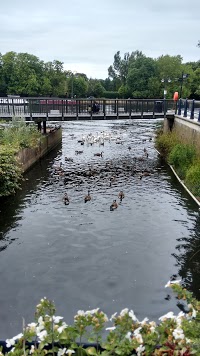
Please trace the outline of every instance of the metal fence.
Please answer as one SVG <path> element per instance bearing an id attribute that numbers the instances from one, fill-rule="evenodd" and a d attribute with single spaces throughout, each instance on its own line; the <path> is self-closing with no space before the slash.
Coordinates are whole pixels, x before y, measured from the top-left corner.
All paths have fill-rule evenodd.
<path id="1" fill-rule="evenodd" d="M 199 117 L 200 101 L 181 99 L 176 103 L 172 100 L 158 99 L 91 99 L 80 99 L 72 100 L 57 98 L 36 98 L 0 98 L 0 117 L 2 118 L 23 117 L 31 119 L 38 118 L 51 119 L 55 117 L 61 119 L 70 118 L 91 118 L 99 116 L 104 118 L 121 117 L 153 117 L 164 116 L 168 113 L 177 113 L 186 117 L 191 116 L 193 112 L 195 117 Z M 98 104 L 98 111 L 93 111 L 94 104 Z"/>

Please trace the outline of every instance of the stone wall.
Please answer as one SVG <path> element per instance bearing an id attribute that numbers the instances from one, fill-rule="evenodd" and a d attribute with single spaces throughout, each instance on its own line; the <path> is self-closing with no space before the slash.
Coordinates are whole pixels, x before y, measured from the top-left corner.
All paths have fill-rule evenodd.
<path id="1" fill-rule="evenodd" d="M 173 124 L 172 131 L 175 132 L 182 142 L 188 144 L 194 144 L 196 147 L 199 153 L 200 153 L 200 123 L 192 120 L 175 115 Z M 164 121 L 164 132 L 166 132 L 170 130 L 169 125 L 170 124 L 167 118 Z"/>
<path id="2" fill-rule="evenodd" d="M 58 145 L 62 140 L 62 130 L 60 127 L 52 132 L 48 133 L 42 137 L 42 138 L 37 148 L 25 148 L 20 151 L 17 155 L 17 159 L 22 168 L 22 172 L 26 171 L 41 158 L 44 156 Z"/>

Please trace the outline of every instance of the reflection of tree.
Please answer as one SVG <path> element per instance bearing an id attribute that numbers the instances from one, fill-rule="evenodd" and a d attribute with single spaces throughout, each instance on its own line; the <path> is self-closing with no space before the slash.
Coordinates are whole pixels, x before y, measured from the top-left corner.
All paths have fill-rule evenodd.
<path id="1" fill-rule="evenodd" d="M 176 264 L 179 268 L 179 274 L 182 278 L 187 289 L 193 292 L 196 298 L 200 299 L 200 216 L 199 214 L 196 221 L 196 225 L 194 229 L 194 235 L 187 238 L 183 238 L 176 240 L 180 243 L 175 248 L 181 253 L 172 255 L 176 258 L 177 264 Z"/>
<path id="2" fill-rule="evenodd" d="M 27 195 L 30 191 L 33 192 L 37 189 L 38 184 L 43 180 L 48 179 L 49 173 L 48 169 L 49 162 L 53 160 L 57 156 L 58 152 L 57 150 L 54 150 L 48 154 L 48 156 L 43 159 L 39 162 L 30 170 L 25 174 L 25 179 L 23 183 L 22 181 L 21 187 L 22 189 L 18 191 L 14 197 L 13 196 L 2 198 L 0 200 L 0 252 L 5 249 L 8 245 L 13 242 L 7 235 L 10 229 L 15 228 L 19 225 L 20 221 L 22 218 L 19 214 L 20 209 L 22 209 L 24 204 L 24 200 Z"/>

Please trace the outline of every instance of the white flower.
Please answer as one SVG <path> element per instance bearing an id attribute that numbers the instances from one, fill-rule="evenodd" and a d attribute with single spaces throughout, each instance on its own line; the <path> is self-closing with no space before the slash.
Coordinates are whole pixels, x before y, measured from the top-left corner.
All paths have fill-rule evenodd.
<path id="1" fill-rule="evenodd" d="M 136 348 L 137 355 L 140 356 L 142 353 L 143 352 L 145 351 L 145 346 L 141 345 L 140 346 Z"/>
<path id="2" fill-rule="evenodd" d="M 141 331 L 142 327 L 140 327 L 136 329 L 133 334 L 134 338 L 141 344 L 143 343 L 143 339 L 141 334 L 140 333 L 140 329 Z"/>
<path id="3" fill-rule="evenodd" d="M 63 317 L 57 316 L 53 316 L 53 320 L 55 324 L 58 323 L 59 323 L 59 321 L 63 319 Z"/>
<path id="4" fill-rule="evenodd" d="M 177 329 L 174 329 L 173 333 L 172 333 L 174 337 L 176 340 L 181 339 L 181 340 L 185 338 L 183 330 L 179 327 L 175 328 Z"/>
<path id="5" fill-rule="evenodd" d="M 13 336 L 13 340 L 17 340 L 23 337 L 23 334 L 21 333 L 19 334 L 14 337 Z"/>
<path id="6" fill-rule="evenodd" d="M 141 325 L 145 325 L 146 323 L 149 319 L 146 317 L 143 319 L 144 320 L 140 322 Z"/>
<path id="7" fill-rule="evenodd" d="M 176 316 L 176 321 L 179 327 L 181 325 L 182 321 L 185 317 L 185 313 L 181 311 L 181 313 L 180 311 L 177 317 Z"/>
<path id="8" fill-rule="evenodd" d="M 196 310 L 193 308 L 192 314 L 192 318 L 196 318 L 196 314 L 197 314 Z"/>
<path id="9" fill-rule="evenodd" d="M 112 321 L 114 319 L 117 314 L 117 312 L 116 312 L 111 316 L 110 321 Z"/>
<path id="10" fill-rule="evenodd" d="M 136 316 L 135 315 L 133 310 L 130 310 L 128 314 L 129 314 L 129 315 L 132 319 L 133 321 L 138 322 L 138 320 Z"/>
<path id="11" fill-rule="evenodd" d="M 70 354 L 68 355 L 72 356 L 70 355 L 76 352 L 73 350 L 68 349 L 66 352 L 66 354 Z"/>
<path id="12" fill-rule="evenodd" d="M 131 332 L 127 332 L 126 336 L 125 334 L 125 338 L 127 338 L 130 342 L 132 340 L 131 335 L 132 337 L 132 333 Z"/>
<path id="13" fill-rule="evenodd" d="M 164 321 L 167 319 L 175 319 L 174 313 L 172 312 L 168 312 L 168 313 L 160 317 L 159 320 Z"/>
<path id="14" fill-rule="evenodd" d="M 79 310 L 77 313 L 77 315 L 81 316 L 85 316 L 85 312 L 83 310 Z"/>
<path id="15" fill-rule="evenodd" d="M 62 331 L 66 328 L 67 328 L 68 325 L 65 323 L 64 323 L 56 330 L 60 333 L 62 333 Z"/>
<path id="16" fill-rule="evenodd" d="M 14 345 L 15 345 L 15 341 L 12 337 L 12 339 L 6 339 L 6 347 L 9 348 Z"/>
<path id="17" fill-rule="evenodd" d="M 128 310 L 130 309 L 126 308 L 124 309 L 120 312 L 120 316 L 124 316 L 130 311 Z"/>
<path id="18" fill-rule="evenodd" d="M 37 334 L 39 335 L 37 335 L 40 340 L 43 341 L 44 341 L 44 340 L 47 335 L 47 331 L 45 330 L 44 330 L 39 333 Z"/>
<path id="19" fill-rule="evenodd" d="M 173 281 L 168 281 L 166 285 L 165 284 L 165 288 L 169 287 L 173 284 L 180 284 L 181 282 L 181 280 L 177 280 Z"/>
<path id="20" fill-rule="evenodd" d="M 31 348 L 29 352 L 30 354 L 34 353 L 35 349 L 34 345 L 31 345 Z"/>
<path id="21" fill-rule="evenodd" d="M 67 349 L 65 348 L 63 349 L 59 349 L 57 353 L 57 356 L 61 356 L 65 354 Z"/>
<path id="22" fill-rule="evenodd" d="M 115 330 L 117 328 L 114 326 L 112 327 L 108 327 L 104 330 Z"/>
<path id="23" fill-rule="evenodd" d="M 38 324 L 34 323 L 30 323 L 29 325 L 28 323 L 28 329 L 29 327 L 30 331 L 35 332 L 36 330 L 36 325 Z"/>

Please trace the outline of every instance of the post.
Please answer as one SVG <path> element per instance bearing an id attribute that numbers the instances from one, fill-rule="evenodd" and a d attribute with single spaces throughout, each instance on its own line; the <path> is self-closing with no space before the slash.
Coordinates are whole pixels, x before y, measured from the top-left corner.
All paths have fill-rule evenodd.
<path id="1" fill-rule="evenodd" d="M 61 100 L 62 110 L 62 121 L 64 121 L 64 110 L 63 99 Z"/>
<path id="2" fill-rule="evenodd" d="M 166 99 L 165 96 L 163 101 L 164 109 L 164 118 L 166 118 L 166 110 L 167 112 L 166 107 Z"/>
<path id="3" fill-rule="evenodd" d="M 78 105 L 78 101 L 76 99 L 76 118 L 78 121 L 79 115 L 79 110 L 77 109 L 79 109 Z"/>
<path id="4" fill-rule="evenodd" d="M 187 99 L 185 99 L 184 111 L 184 115 L 182 116 L 187 117 Z"/>
<path id="5" fill-rule="evenodd" d="M 179 99 L 178 110 L 178 115 L 181 115 L 181 99 Z"/>
<path id="6" fill-rule="evenodd" d="M 190 119 L 194 119 L 194 109 L 195 105 L 195 101 L 193 98 L 192 102 L 192 106 L 191 110 Z"/>
<path id="7" fill-rule="evenodd" d="M 117 119 L 119 118 L 119 113 L 118 110 L 119 112 L 118 107 L 119 100 L 117 98 L 116 103 L 116 107 Z"/>
<path id="8" fill-rule="evenodd" d="M 141 118 L 143 118 L 144 104 L 143 100 L 142 98 L 141 107 Z"/>
<path id="9" fill-rule="evenodd" d="M 46 134 L 46 120 L 43 120 L 43 134 Z"/>
<path id="10" fill-rule="evenodd" d="M 198 122 L 200 122 L 200 109 L 199 111 L 198 118 Z"/>
<path id="11" fill-rule="evenodd" d="M 106 105 L 105 104 L 106 100 L 104 98 L 103 103 L 103 108 L 104 120 L 106 117 Z"/>
<path id="12" fill-rule="evenodd" d="M 129 117 L 131 120 L 131 99 L 129 99 Z"/>
<path id="13" fill-rule="evenodd" d="M 183 79 L 183 77 L 184 71 L 183 73 L 182 71 L 181 80 L 180 93 L 180 99 L 182 95 L 182 93 Z"/>

